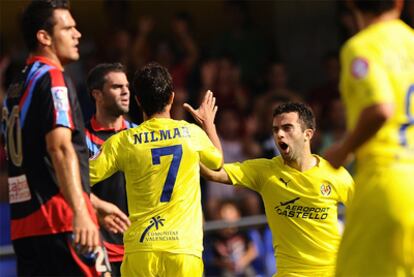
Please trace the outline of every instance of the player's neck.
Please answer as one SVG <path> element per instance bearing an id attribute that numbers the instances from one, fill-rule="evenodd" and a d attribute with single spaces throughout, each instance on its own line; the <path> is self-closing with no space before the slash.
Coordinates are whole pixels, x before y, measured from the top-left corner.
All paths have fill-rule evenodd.
<path id="1" fill-rule="evenodd" d="M 149 120 L 153 118 L 165 118 L 170 119 L 171 117 L 170 112 L 159 112 L 161 113 L 156 113 L 150 116 L 149 116 L 144 113 L 144 121 Z"/>
<path id="2" fill-rule="evenodd" d="M 62 62 L 53 51 L 51 51 L 47 48 L 40 48 L 30 54 L 33 56 L 41 56 L 46 58 L 52 62 L 62 70 L 64 65 Z"/>
<path id="3" fill-rule="evenodd" d="M 171 104 L 167 104 L 169 105 L 165 106 L 164 110 L 160 112 L 155 113 L 149 116 L 144 111 L 144 121 L 154 118 L 165 118 L 170 119 L 171 117 Z"/>
<path id="4" fill-rule="evenodd" d="M 106 129 L 110 129 L 119 130 L 122 128 L 123 122 L 123 116 L 117 116 L 117 117 L 106 114 L 97 109 L 97 111 L 95 115 L 95 118 L 99 125 Z"/>
<path id="5" fill-rule="evenodd" d="M 371 25 L 378 23 L 383 22 L 394 20 L 399 18 L 400 14 L 400 13 L 397 9 L 393 9 L 383 13 L 381 15 L 375 16 L 371 14 L 363 14 L 362 17 L 362 28 L 366 28 Z"/>
<path id="6" fill-rule="evenodd" d="M 309 152 L 305 154 L 295 160 L 287 161 L 286 162 L 290 167 L 294 168 L 299 171 L 302 172 L 306 171 L 314 167 L 318 164 L 318 159 Z"/>

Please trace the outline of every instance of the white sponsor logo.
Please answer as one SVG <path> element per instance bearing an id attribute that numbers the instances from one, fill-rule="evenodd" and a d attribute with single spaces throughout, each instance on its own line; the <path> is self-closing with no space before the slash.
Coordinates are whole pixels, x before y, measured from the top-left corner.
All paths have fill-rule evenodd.
<path id="1" fill-rule="evenodd" d="M 59 113 L 61 111 L 65 112 L 70 110 L 69 105 L 68 92 L 66 87 L 52 87 L 52 89 L 51 89 L 54 103 L 55 111 L 56 109 Z"/>
<path id="2" fill-rule="evenodd" d="M 10 177 L 8 178 L 9 190 L 9 202 L 12 203 L 18 203 L 27 201 L 31 199 L 31 195 L 27 180 L 25 175 L 19 175 L 21 176 L 14 177 Z"/>

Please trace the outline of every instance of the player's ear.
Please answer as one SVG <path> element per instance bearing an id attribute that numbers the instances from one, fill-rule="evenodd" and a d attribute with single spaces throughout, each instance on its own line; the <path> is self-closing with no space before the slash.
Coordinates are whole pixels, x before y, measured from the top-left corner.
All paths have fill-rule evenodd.
<path id="1" fill-rule="evenodd" d="M 136 96 L 134 96 L 136 102 L 139 107 L 141 107 L 141 104 L 138 97 Z"/>
<path id="2" fill-rule="evenodd" d="M 95 99 L 95 103 L 100 97 L 101 99 L 102 93 L 101 91 L 97 89 L 93 89 L 91 92 L 92 97 Z"/>
<path id="3" fill-rule="evenodd" d="M 36 34 L 37 39 L 39 43 L 43 46 L 51 46 L 52 42 L 52 38 L 46 30 L 40 29 Z"/>
<path id="4" fill-rule="evenodd" d="M 314 130 L 312 129 L 306 129 L 304 133 L 305 133 L 305 139 L 306 141 L 310 141 L 312 138 L 314 134 Z"/>
<path id="5" fill-rule="evenodd" d="M 172 105 L 175 95 L 175 94 L 176 93 L 172 92 L 168 101 L 168 104 L 171 105 Z"/>

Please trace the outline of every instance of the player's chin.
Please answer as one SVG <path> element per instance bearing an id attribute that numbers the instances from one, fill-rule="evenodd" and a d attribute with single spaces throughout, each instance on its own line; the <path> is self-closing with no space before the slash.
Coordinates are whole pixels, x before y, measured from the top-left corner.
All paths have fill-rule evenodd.
<path id="1" fill-rule="evenodd" d="M 72 53 L 71 54 L 69 59 L 72 61 L 76 61 L 79 60 L 80 56 L 80 55 L 77 51 L 75 51 Z"/>

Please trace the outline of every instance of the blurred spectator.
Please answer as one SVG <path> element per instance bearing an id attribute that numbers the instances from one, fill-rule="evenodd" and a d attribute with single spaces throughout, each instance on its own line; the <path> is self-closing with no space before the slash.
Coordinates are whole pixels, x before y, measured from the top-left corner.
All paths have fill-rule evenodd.
<path id="1" fill-rule="evenodd" d="M 199 49 L 193 37 L 191 29 L 192 27 L 192 19 L 189 13 L 183 12 L 178 12 L 173 17 L 170 23 L 170 35 L 156 40 L 153 34 L 154 29 L 156 23 L 152 17 L 146 16 L 140 18 L 138 22 L 138 31 L 134 39 L 131 55 L 132 64 L 137 68 L 139 68 L 150 60 L 154 60 L 168 68 L 172 75 L 174 88 L 187 88 L 188 77 L 193 70 L 198 58 Z"/>
<path id="2" fill-rule="evenodd" d="M 406 2 L 405 0 L 405 5 L 403 9 L 402 16 L 401 16 L 404 21 L 413 28 L 414 28 L 414 0 L 407 0 Z"/>
<path id="3" fill-rule="evenodd" d="M 347 3 L 346 1 L 341 0 L 337 0 L 338 22 L 339 20 L 339 32 L 341 43 L 345 42 L 346 40 L 352 36 L 357 33 L 358 29 L 357 25 L 355 21 L 355 17 L 352 15 L 352 11 L 348 8 Z"/>
<path id="4" fill-rule="evenodd" d="M 153 18 L 149 16 L 142 16 L 138 18 L 137 24 L 137 28 L 132 44 L 131 52 L 130 54 L 132 67 L 136 70 L 142 67 L 152 59 L 152 49 L 154 44 L 153 40 L 154 40 L 152 33 L 155 23 Z"/>
<path id="5" fill-rule="evenodd" d="M 241 78 L 244 84 L 251 86 L 254 86 L 260 78 L 261 70 L 264 66 L 270 52 L 268 46 L 270 42 L 265 40 L 260 31 L 256 29 L 252 26 L 249 14 L 248 1 L 228 0 L 224 2 L 224 13 L 227 20 L 224 28 L 228 27 L 228 30 L 225 31 L 218 35 L 214 43 L 212 52 L 214 56 L 218 57 L 224 55 L 230 55 L 235 58 L 235 59 L 240 66 L 241 74 Z"/>
<path id="6" fill-rule="evenodd" d="M 253 241 L 246 231 L 242 231 L 235 227 L 227 227 L 214 234 L 212 239 L 213 249 L 213 266 L 217 267 L 218 275 L 223 277 L 240 276 L 256 276 L 256 272 L 251 264 L 254 259 L 258 256 L 258 251 Z M 241 217 L 241 213 L 235 202 L 231 200 L 222 200 L 218 208 L 219 219 L 227 221 L 230 223 L 238 221 Z"/>
<path id="7" fill-rule="evenodd" d="M 177 89 L 174 89 L 175 96 L 174 97 L 174 101 L 172 105 L 171 111 L 171 115 L 173 119 L 178 120 L 187 120 L 187 113 L 183 107 L 183 104 L 188 102 L 189 97 L 188 90 L 182 87 L 178 87 Z"/>
<path id="8" fill-rule="evenodd" d="M 293 98 L 288 97 L 269 94 L 261 97 L 256 100 L 255 105 L 254 111 L 257 124 L 257 129 L 254 135 L 255 139 L 261 150 L 260 157 L 270 159 L 280 154 L 274 142 L 272 126 L 273 126 L 273 110 L 279 105 L 286 102 L 293 101 Z"/>
<path id="9" fill-rule="evenodd" d="M 274 61 L 269 64 L 267 68 L 265 83 L 266 88 L 265 89 L 264 98 L 271 96 L 276 96 L 289 98 L 293 101 L 301 101 L 301 97 L 292 89 L 289 86 L 289 78 L 285 63 L 278 61 Z"/>
<path id="10" fill-rule="evenodd" d="M 224 160 L 225 163 L 242 161 L 248 158 L 244 150 L 243 141 L 241 137 L 241 129 L 243 121 L 237 111 L 229 109 L 224 109 L 219 112 L 217 116 L 217 129 L 220 139 L 222 145 Z M 207 182 L 207 204 L 206 202 L 207 216 L 211 219 L 217 219 L 217 209 L 220 201 L 227 198 L 232 198 L 239 201 L 244 212 L 249 215 L 260 213 L 261 205 L 258 195 L 256 193 L 246 189 L 240 188 L 236 188 L 232 186 L 225 186 L 212 182 Z"/>
<path id="11" fill-rule="evenodd" d="M 131 1 L 108 0 L 104 0 L 103 5 L 107 20 L 108 20 L 108 26 L 109 28 L 118 29 L 122 29 L 127 27 L 128 21 L 127 21 L 130 17 L 131 5 Z"/>
<path id="12" fill-rule="evenodd" d="M 242 83 L 240 77 L 240 68 L 236 61 L 232 57 L 228 56 L 221 56 L 217 61 L 217 82 L 215 86 L 215 95 L 218 103 L 221 109 L 229 108 L 230 109 L 234 109 L 238 112 L 242 114 L 246 113 L 249 107 L 250 101 L 250 97 L 249 92 L 246 87 Z"/>
<path id="13" fill-rule="evenodd" d="M 130 65 L 130 61 L 131 39 L 130 34 L 127 30 L 123 29 L 117 29 L 110 35 L 110 39 L 106 45 L 107 47 L 105 60 L 108 62 L 118 62 L 125 65 Z M 129 68 L 129 70 L 135 70 L 130 68 Z"/>
<path id="14" fill-rule="evenodd" d="M 323 70 L 324 74 L 323 78 L 323 82 L 315 88 L 311 89 L 307 96 L 307 100 L 308 104 L 312 107 L 316 118 L 316 122 L 319 122 L 320 129 L 324 130 L 329 127 L 329 123 L 327 119 L 329 118 L 328 113 L 332 103 L 340 98 L 339 91 L 339 75 L 340 69 L 338 53 L 333 51 L 326 54 L 323 58 L 321 63 Z"/>
<path id="15" fill-rule="evenodd" d="M 325 129 L 321 135 L 321 144 L 317 150 L 318 153 L 323 153 L 328 147 L 344 138 L 346 132 L 345 109 L 344 105 L 340 99 L 335 99 L 331 101 L 331 102 L 327 112 L 327 125 Z"/>
<path id="16" fill-rule="evenodd" d="M 179 88 L 183 87 L 187 87 L 187 83 L 189 75 L 193 70 L 199 56 L 199 48 L 196 42 L 193 37 L 192 27 L 194 26 L 193 20 L 190 14 L 186 12 L 177 12 L 174 16 L 171 22 L 171 32 L 172 36 L 171 40 L 176 59 L 174 64 L 171 68 L 171 72 L 174 82 L 175 87 Z"/>

